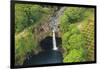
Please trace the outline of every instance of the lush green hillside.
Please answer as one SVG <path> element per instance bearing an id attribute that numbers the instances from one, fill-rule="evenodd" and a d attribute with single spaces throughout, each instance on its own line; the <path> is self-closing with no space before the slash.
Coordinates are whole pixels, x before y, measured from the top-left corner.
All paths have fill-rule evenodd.
<path id="1" fill-rule="evenodd" d="M 38 52 L 39 50 L 37 44 L 37 40 L 36 42 L 35 36 L 33 30 L 33 28 L 37 25 L 42 22 L 43 23 L 48 20 L 48 18 L 51 14 L 52 13 L 52 9 L 50 8 L 43 7 L 38 5 L 22 4 L 16 4 L 15 7 L 15 35 L 16 33 L 15 38 L 15 64 L 18 65 L 16 64 L 20 65 L 23 64 L 24 61 L 27 55 L 32 52 L 34 54 Z"/>
<path id="2" fill-rule="evenodd" d="M 68 6 L 64 12 L 64 13 L 61 17 L 61 21 L 60 25 L 62 32 L 61 30 L 62 34 L 62 46 L 64 49 L 66 51 L 62 54 L 64 55 L 64 60 L 62 61 L 67 62 L 78 62 L 89 61 L 93 61 L 94 57 L 94 9 L 88 8 L 71 7 L 70 7 L 69 8 Z M 90 22 L 91 21 L 93 22 Z"/>

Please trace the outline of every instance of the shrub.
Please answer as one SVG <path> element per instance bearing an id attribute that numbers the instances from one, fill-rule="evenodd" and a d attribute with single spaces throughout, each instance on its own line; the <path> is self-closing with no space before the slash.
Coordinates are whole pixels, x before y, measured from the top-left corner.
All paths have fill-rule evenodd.
<path id="1" fill-rule="evenodd" d="M 34 24 L 38 22 L 45 14 L 48 15 L 49 15 L 51 10 L 48 8 L 44 8 L 38 5 L 22 4 L 16 4 L 15 7 L 15 29 L 16 33 L 18 33 L 22 31 L 26 28 L 29 27 L 29 26 Z M 49 12 L 49 13 L 48 14 L 48 12 Z"/>
<path id="2" fill-rule="evenodd" d="M 74 28 L 74 24 L 77 22 L 82 21 L 80 20 L 84 19 L 85 15 L 84 15 L 86 10 L 88 10 L 86 8 L 74 7 L 67 7 L 64 12 L 64 13 L 61 17 L 60 22 L 60 26 L 62 33 L 64 33 L 68 31 L 70 23 L 71 25 L 72 23 Z"/>
<path id="3" fill-rule="evenodd" d="M 65 57 L 63 61 L 66 62 L 77 62 L 84 61 L 84 53 L 83 55 L 84 51 L 83 48 L 79 48 L 81 49 L 76 50 L 78 49 L 72 49 L 69 54 Z"/>
<path id="4" fill-rule="evenodd" d="M 32 52 L 34 53 L 36 48 L 37 46 L 36 41 L 32 38 L 33 36 L 31 33 L 31 32 L 26 31 L 22 34 L 24 35 L 18 35 L 14 38 L 16 39 L 15 42 L 16 40 L 15 45 L 15 64 L 18 65 L 16 64 L 21 65 L 22 65 L 26 57 L 25 57 L 27 54 L 27 52 Z M 34 51 L 34 52 L 33 52 L 33 51 Z"/>
<path id="5" fill-rule="evenodd" d="M 84 17 L 85 8 L 73 7 L 68 7 L 70 8 L 66 8 L 64 15 L 65 14 L 67 18 L 69 23 L 74 23 L 82 20 Z"/>
<path id="6" fill-rule="evenodd" d="M 83 50 L 86 51 L 86 50 L 84 46 L 85 46 L 85 44 L 86 43 L 84 38 L 83 35 L 81 34 L 75 25 L 73 25 L 69 27 L 70 28 L 68 32 L 64 33 L 64 35 L 62 36 L 62 45 L 65 50 L 65 53 L 64 53 L 64 62 L 83 61 L 86 59 L 84 54 L 86 54 L 85 52 L 83 52 Z M 77 59 L 77 55 L 80 58 L 80 60 Z M 80 52 L 80 53 L 77 53 L 77 52 Z M 75 54 L 74 56 L 73 54 Z M 70 57 L 72 57 L 71 59 Z M 74 26 L 74 27 L 73 27 Z M 73 52 L 74 52 L 74 53 Z M 77 53 L 77 54 L 76 53 Z M 80 54 L 81 53 L 81 54 Z M 76 60 L 77 59 L 77 60 Z"/>

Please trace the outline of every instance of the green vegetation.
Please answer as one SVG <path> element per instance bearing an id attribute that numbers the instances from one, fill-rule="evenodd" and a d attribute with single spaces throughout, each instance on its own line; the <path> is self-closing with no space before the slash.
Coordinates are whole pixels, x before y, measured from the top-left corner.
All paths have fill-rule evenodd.
<path id="1" fill-rule="evenodd" d="M 92 60 L 93 62 L 94 58 L 94 22 L 93 24 L 94 21 L 93 20 L 89 20 L 88 23 L 85 24 L 82 30 L 82 34 L 83 32 L 85 39 L 86 37 L 87 44 L 86 42 L 87 54 L 87 61 L 91 61 Z"/>
<path id="2" fill-rule="evenodd" d="M 84 46 L 86 42 L 85 41 L 84 37 L 83 36 L 77 28 L 78 27 L 73 26 L 75 27 L 69 26 L 72 27 L 71 30 L 67 31 L 69 32 L 64 33 L 64 35 L 62 37 L 62 45 L 64 49 L 65 47 L 64 61 L 65 62 L 73 62 L 74 61 L 75 62 L 80 61 L 84 61 L 86 56 L 85 53 L 86 55 L 85 51 L 85 47 Z M 74 52 L 74 53 L 73 54 L 73 52 Z M 76 61 L 76 59 L 77 59 L 77 60 Z"/>
<path id="3" fill-rule="evenodd" d="M 64 62 L 79 62 L 84 60 L 83 52 L 84 53 L 83 51 L 85 51 L 81 48 L 77 50 L 76 49 L 72 49 L 70 52 L 70 54 L 69 54 L 64 58 Z"/>
<path id="4" fill-rule="evenodd" d="M 29 55 L 26 53 L 32 53 L 30 52 L 37 53 L 38 51 L 38 47 L 36 39 L 35 40 L 36 35 L 34 35 L 34 32 L 32 33 L 34 27 L 40 23 L 43 22 L 43 23 L 48 20 L 48 18 L 51 14 L 52 13 L 51 8 L 45 8 L 47 7 L 42 8 L 44 7 L 38 5 L 24 4 L 16 4 L 15 7 L 15 64 L 18 65 L 22 65 L 26 57 L 24 56 Z"/>
<path id="5" fill-rule="evenodd" d="M 64 63 L 73 62 L 79 62 L 90 61 L 94 61 L 94 9 L 92 8 L 74 7 L 67 7 L 64 11 L 64 12 L 60 17 L 60 29 L 61 35 L 60 35 L 62 39 L 62 47 L 64 50 L 63 54 L 62 52 L 64 58 L 63 61 Z M 31 53 L 35 54 L 40 51 L 39 50 L 38 42 L 36 38 L 37 35 L 33 32 L 33 29 L 37 27 L 39 25 L 43 25 L 40 23 L 44 23 L 49 22 L 50 17 L 55 13 L 55 8 L 58 8 L 54 6 L 52 6 L 39 5 L 33 4 L 15 4 L 15 65 L 22 65 L 28 54 L 26 53 Z M 41 27 L 40 30 L 42 30 Z M 39 35 L 41 35 L 40 33 Z M 45 35 L 47 35 L 46 33 Z M 43 34 L 44 36 L 44 33 Z"/>
<path id="6" fill-rule="evenodd" d="M 15 24 L 16 30 L 15 28 L 16 32 L 17 33 L 18 33 L 25 29 L 26 28 L 32 25 L 41 19 L 42 17 L 43 16 L 47 14 L 47 16 L 50 12 L 49 13 L 50 9 L 46 8 L 42 8 L 42 7 L 38 5 L 24 4 L 16 4 L 15 9 Z"/>
<path id="7" fill-rule="evenodd" d="M 74 23 L 80 21 L 84 18 L 84 14 L 83 13 L 85 12 L 86 8 L 74 7 L 69 7 L 71 8 L 67 8 L 65 11 L 65 15 L 67 16 L 65 16 L 67 19 L 68 23 Z"/>
<path id="8" fill-rule="evenodd" d="M 94 13 L 93 9 L 89 8 L 72 7 L 67 7 L 64 12 L 64 13 L 61 17 L 60 23 L 60 27 L 62 34 L 62 47 L 64 48 L 65 52 L 63 54 L 64 60 L 62 60 L 66 63 L 67 62 L 80 62 L 89 61 L 93 61 L 94 57 L 93 58 L 94 54 L 93 51 L 94 53 L 94 21 L 93 21 L 90 23 L 87 21 L 95 19 L 94 18 L 93 13 L 94 15 Z"/>

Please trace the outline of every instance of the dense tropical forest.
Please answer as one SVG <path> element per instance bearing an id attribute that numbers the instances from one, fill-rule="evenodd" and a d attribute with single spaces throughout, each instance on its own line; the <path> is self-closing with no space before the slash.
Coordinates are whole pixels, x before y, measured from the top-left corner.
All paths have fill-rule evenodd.
<path id="1" fill-rule="evenodd" d="M 55 19 L 57 19 L 59 31 L 58 29 L 57 32 L 56 36 L 61 38 L 62 39 L 62 43 L 61 45 L 62 49 L 60 49 L 62 53 L 63 57 L 63 61 L 64 63 L 75 62 L 81 62 L 90 61 L 94 61 L 94 10 L 95 12 L 94 8 L 75 7 L 71 7 L 67 6 L 66 7 L 62 6 L 56 6 L 46 5 L 28 4 L 15 4 L 15 65 L 22 65 L 24 61 L 27 57 L 28 56 L 32 54 L 36 54 L 42 50 L 40 46 L 39 47 L 39 42 L 47 36 L 52 36 L 52 32 L 51 32 L 49 24 L 52 19 L 52 16 L 60 15 Z"/>

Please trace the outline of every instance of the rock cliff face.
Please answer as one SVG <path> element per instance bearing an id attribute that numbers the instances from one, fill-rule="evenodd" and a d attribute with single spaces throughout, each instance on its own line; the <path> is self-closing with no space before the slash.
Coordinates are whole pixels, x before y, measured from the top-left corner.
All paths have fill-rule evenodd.
<path id="1" fill-rule="evenodd" d="M 52 36 L 52 24 L 54 24 L 55 22 L 56 28 L 56 37 L 60 37 L 61 36 L 61 32 L 59 28 L 60 28 L 59 23 L 60 25 L 59 19 L 62 14 L 63 14 L 65 7 L 59 7 L 61 8 L 57 7 L 54 11 L 54 12 L 51 16 L 47 18 L 47 20 L 40 23 L 33 29 L 35 36 L 35 40 L 36 38 L 37 42 L 39 42 L 43 39 L 48 36 Z"/>

